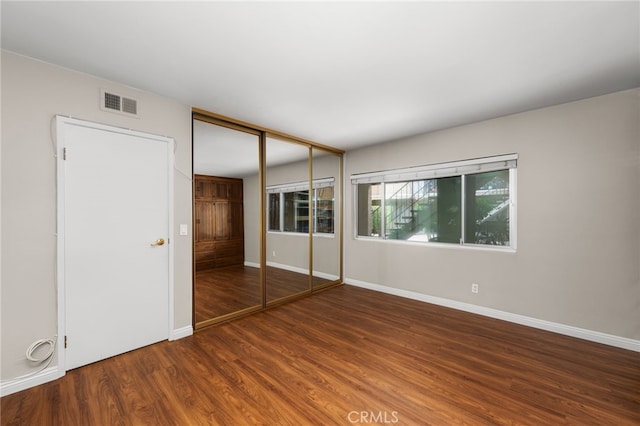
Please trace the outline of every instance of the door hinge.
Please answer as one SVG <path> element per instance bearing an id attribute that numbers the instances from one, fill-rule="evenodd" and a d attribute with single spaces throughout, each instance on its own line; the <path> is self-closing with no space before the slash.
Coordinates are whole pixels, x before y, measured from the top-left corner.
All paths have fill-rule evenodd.
<path id="1" fill-rule="evenodd" d="M 68 342 L 67 336 L 65 334 L 64 339 L 64 348 L 67 348 Z"/>
<path id="2" fill-rule="evenodd" d="M 67 147 L 63 148 L 63 160 L 66 160 L 67 158 L 67 148 L 65 148 Z"/>

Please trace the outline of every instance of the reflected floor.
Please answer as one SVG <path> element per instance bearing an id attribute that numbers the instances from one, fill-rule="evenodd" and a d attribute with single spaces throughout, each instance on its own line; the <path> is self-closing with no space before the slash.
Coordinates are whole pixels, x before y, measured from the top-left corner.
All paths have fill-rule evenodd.
<path id="1" fill-rule="evenodd" d="M 195 278 L 195 319 L 196 323 L 204 321 L 247 308 L 261 305 L 260 280 L 260 268 L 240 265 L 197 271 Z M 270 301 L 308 290 L 309 281 L 307 275 L 272 267 L 267 267 L 267 300 Z M 331 281 L 329 280 L 313 276 L 313 286 L 318 287 Z"/>

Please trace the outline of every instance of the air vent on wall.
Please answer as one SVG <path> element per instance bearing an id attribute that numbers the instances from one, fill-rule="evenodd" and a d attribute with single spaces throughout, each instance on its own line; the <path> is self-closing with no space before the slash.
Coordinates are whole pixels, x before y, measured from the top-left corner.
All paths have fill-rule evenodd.
<path id="1" fill-rule="evenodd" d="M 138 103 L 136 99 L 125 97 L 115 93 L 102 90 L 101 93 L 101 109 L 108 111 L 117 112 L 133 116 L 138 116 Z"/>

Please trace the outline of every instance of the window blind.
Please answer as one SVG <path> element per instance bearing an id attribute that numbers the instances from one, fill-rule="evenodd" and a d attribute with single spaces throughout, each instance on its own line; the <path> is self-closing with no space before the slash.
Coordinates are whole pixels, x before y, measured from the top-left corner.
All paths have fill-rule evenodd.
<path id="1" fill-rule="evenodd" d="M 308 190 L 309 186 L 309 181 L 302 181 L 300 182 L 295 182 L 276 185 L 266 186 L 267 193 L 283 193 L 300 191 L 304 191 Z M 335 178 L 331 177 L 327 178 L 313 180 L 313 189 L 334 186 Z"/>
<path id="2" fill-rule="evenodd" d="M 503 155 L 451 162 L 397 169 L 383 171 L 371 172 L 351 175 L 350 179 L 352 184 L 356 184 L 378 182 L 394 182 L 403 181 L 422 180 L 446 177 L 514 168 L 517 168 L 518 154 L 507 154 Z"/>

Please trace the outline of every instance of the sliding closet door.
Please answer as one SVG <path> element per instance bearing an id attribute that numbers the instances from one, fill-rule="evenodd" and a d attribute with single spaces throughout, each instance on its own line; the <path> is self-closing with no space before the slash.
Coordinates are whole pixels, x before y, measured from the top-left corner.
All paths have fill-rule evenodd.
<path id="1" fill-rule="evenodd" d="M 193 124 L 194 186 L 194 319 L 196 329 L 269 308 L 342 282 L 342 151 L 194 108 Z"/>
<path id="2" fill-rule="evenodd" d="M 199 120 L 193 120 L 194 190 L 194 312 L 196 329 L 262 308 L 262 290 L 260 274 L 260 199 L 261 195 L 259 179 L 259 133 L 245 130 L 238 126 L 227 126 Z"/>
<path id="3" fill-rule="evenodd" d="M 266 187 L 267 209 L 266 258 L 266 304 L 277 303 L 301 294 L 310 292 L 310 276 L 309 272 L 311 219 L 311 197 L 309 187 L 309 147 L 304 145 L 268 137 L 266 141 Z"/>
<path id="4" fill-rule="evenodd" d="M 312 251 L 312 277 L 312 288 L 316 290 L 336 283 L 341 282 L 341 192 L 341 157 L 333 153 L 314 147 L 312 159 L 312 220 L 313 224 Z"/>

